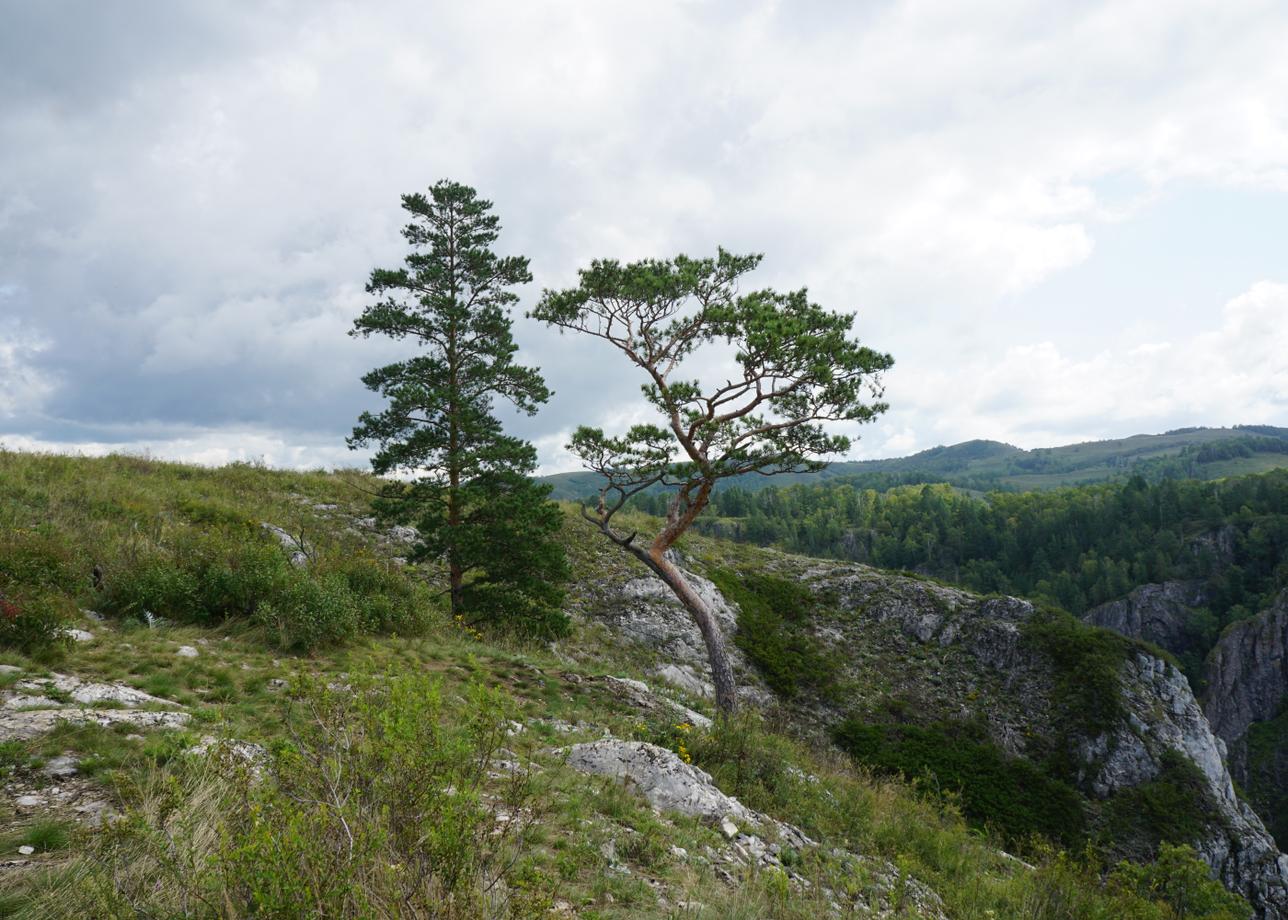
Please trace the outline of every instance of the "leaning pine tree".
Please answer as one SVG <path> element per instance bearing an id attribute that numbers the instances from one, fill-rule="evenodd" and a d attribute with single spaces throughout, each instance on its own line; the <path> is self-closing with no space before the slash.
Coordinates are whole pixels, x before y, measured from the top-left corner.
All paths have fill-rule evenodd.
<path id="1" fill-rule="evenodd" d="M 824 456 L 848 451 L 850 440 L 827 429 L 826 422 L 868 423 L 885 410 L 879 375 L 893 364 L 891 357 L 863 346 L 849 336 L 853 316 L 832 313 L 809 301 L 805 289 L 782 294 L 769 289 L 738 295 L 737 280 L 758 266 L 760 255 L 736 256 L 721 249 L 716 259 L 648 260 L 624 265 L 614 260 L 596 261 L 579 273 L 579 286 L 561 291 L 547 291 L 531 315 L 552 325 L 599 338 L 615 348 L 644 373 L 643 395 L 662 417 L 663 425 L 641 424 L 614 438 L 595 428 L 579 427 L 568 447 L 603 478 L 597 505 L 581 511 L 608 539 L 640 560 L 668 585 L 693 616 L 707 647 L 718 707 L 726 714 L 736 709 L 736 687 L 722 636 L 711 611 L 667 552 L 706 507 L 716 483 L 729 477 L 820 469 Z M 664 524 L 650 540 L 616 529 L 612 519 L 634 495 L 662 488 L 669 496 Z M 719 383 L 691 378 L 698 363 L 711 368 L 733 364 L 738 370 Z M 727 355 L 719 343 L 733 347 Z"/>
<path id="2" fill-rule="evenodd" d="M 516 364 L 509 309 L 518 299 L 511 289 L 531 280 L 527 258 L 494 254 L 499 225 L 490 204 L 465 185 L 441 180 L 425 194 L 404 195 L 401 204 L 412 220 L 402 231 L 411 248 L 402 268 L 373 270 L 366 290 L 380 299 L 364 309 L 350 334 L 363 337 L 378 334 L 419 344 L 417 355 L 371 371 L 362 381 L 388 401 L 384 411 L 363 413 L 348 442 L 352 448 L 374 444 L 373 471 L 405 480 L 386 484 L 374 504 L 384 519 L 416 524 L 419 534 L 412 560 L 441 559 L 446 563 L 451 613 L 470 623 L 489 621 L 528 633 L 553 636 L 566 630 L 566 618 L 560 611 L 568 565 L 555 535 L 563 520 L 559 507 L 549 500 L 549 488 L 532 482 L 537 456 L 531 443 L 505 435 L 492 407 L 498 397 L 531 415 L 550 395 L 538 371 Z"/>

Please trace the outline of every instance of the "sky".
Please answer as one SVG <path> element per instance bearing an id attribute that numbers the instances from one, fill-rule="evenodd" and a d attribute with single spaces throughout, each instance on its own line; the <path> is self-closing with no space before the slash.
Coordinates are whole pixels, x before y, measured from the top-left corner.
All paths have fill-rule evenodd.
<path id="1" fill-rule="evenodd" d="M 1031 448 L 1195 425 L 1288 424 L 1288 5 L 1277 0 L 829 2 L 444 2 L 0 0 L 0 445 L 85 454 L 121 451 L 207 463 L 249 459 L 292 468 L 365 464 L 343 441 L 361 411 L 379 406 L 359 382 L 364 371 L 406 354 L 407 345 L 347 337 L 372 268 L 397 266 L 405 253 L 399 197 L 447 177 L 477 187 L 503 222 L 498 252 L 529 256 L 534 276 L 514 320 L 522 361 L 541 367 L 555 396 L 535 418 L 505 415 L 510 430 L 537 443 L 544 473 L 576 468 L 563 444 L 579 423 L 615 430 L 649 418 L 630 368 L 602 343 L 562 336 L 522 316 L 546 288 L 569 287 L 591 259 L 713 255 L 717 247 L 765 254 L 754 284 L 808 291 L 820 305 L 854 314 L 857 336 L 896 359 L 885 381 L 889 412 L 861 430 L 850 458 L 888 457 L 978 437 Z"/>

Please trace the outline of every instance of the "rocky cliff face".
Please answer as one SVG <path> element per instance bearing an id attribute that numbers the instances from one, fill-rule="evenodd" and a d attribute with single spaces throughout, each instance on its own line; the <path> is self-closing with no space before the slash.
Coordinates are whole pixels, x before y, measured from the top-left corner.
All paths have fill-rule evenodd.
<path id="1" fill-rule="evenodd" d="M 776 555 L 768 558 L 778 575 L 806 584 L 821 603 L 804 627 L 814 642 L 841 661 L 840 697 L 776 700 L 806 722 L 824 730 L 848 715 L 874 719 L 894 701 L 921 718 L 982 721 L 993 741 L 1010 754 L 1037 759 L 1064 745 L 1076 760 L 1077 781 L 1093 812 L 1116 796 L 1159 777 L 1173 751 L 1192 761 L 1216 813 L 1192 842 L 1228 886 L 1249 898 L 1260 917 L 1288 920 L 1288 863 L 1254 812 L 1235 795 L 1223 742 L 1213 733 L 1184 676 L 1173 666 L 1139 649 L 1124 654 L 1117 666 L 1121 713 L 1109 728 L 1081 734 L 1071 729 L 1062 685 L 1050 654 L 1029 636 L 1029 626 L 1039 614 L 1029 602 L 1013 598 L 990 598 L 865 567 Z M 705 673 L 705 655 L 695 627 L 661 585 L 647 576 L 618 584 L 616 592 L 601 592 L 597 612 L 631 640 L 664 652 L 698 675 Z M 706 579 L 694 579 L 719 607 L 721 625 L 732 640 L 738 613 Z M 1178 602 L 1194 595 L 1175 589 L 1162 593 Z M 750 693 L 768 703 L 773 697 L 753 683 Z M 752 676 L 748 662 L 740 659 L 742 674 Z"/>
<path id="2" fill-rule="evenodd" d="M 1093 608 L 1083 615 L 1083 621 L 1099 627 L 1111 629 L 1126 636 L 1145 640 L 1177 655 L 1202 654 L 1204 637 L 1194 622 L 1193 608 L 1206 604 L 1204 582 L 1197 580 L 1179 580 L 1141 586 L 1125 597 Z"/>
<path id="3" fill-rule="evenodd" d="M 1215 733 L 1229 743 L 1241 738 L 1253 723 L 1269 719 L 1277 714 L 1288 692 L 1288 591 L 1281 593 L 1272 606 L 1254 617 L 1234 624 L 1226 631 L 1210 654 L 1206 670 L 1208 687 L 1205 710 Z"/>

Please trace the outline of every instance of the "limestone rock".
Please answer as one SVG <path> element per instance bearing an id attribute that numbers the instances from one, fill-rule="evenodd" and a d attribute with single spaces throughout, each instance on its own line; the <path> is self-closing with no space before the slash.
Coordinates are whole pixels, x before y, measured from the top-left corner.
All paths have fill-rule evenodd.
<path id="1" fill-rule="evenodd" d="M 199 652 L 194 646 L 183 645 L 178 648 L 175 653 L 178 657 L 187 658 L 195 658 L 199 657 Z"/>
<path id="2" fill-rule="evenodd" d="M 261 522 L 261 528 L 276 538 L 284 550 L 290 554 L 290 563 L 296 567 L 303 567 L 308 565 L 312 552 L 311 547 L 303 540 L 302 536 L 298 538 L 286 530 L 268 522 Z"/>
<path id="3" fill-rule="evenodd" d="M 1193 609 L 1208 602 L 1204 582 L 1178 580 L 1140 586 L 1123 598 L 1103 604 L 1086 612 L 1081 619 L 1089 624 L 1113 630 L 1123 635 L 1151 642 L 1174 654 L 1202 651 L 1203 637 L 1193 623 Z"/>
<path id="4" fill-rule="evenodd" d="M 1214 731 L 1229 743 L 1241 737 L 1252 723 L 1274 717 L 1288 693 L 1288 591 L 1283 591 L 1270 607 L 1251 618 L 1234 624 L 1227 629 L 1209 655 L 1206 668 L 1208 687 L 1205 711 Z"/>

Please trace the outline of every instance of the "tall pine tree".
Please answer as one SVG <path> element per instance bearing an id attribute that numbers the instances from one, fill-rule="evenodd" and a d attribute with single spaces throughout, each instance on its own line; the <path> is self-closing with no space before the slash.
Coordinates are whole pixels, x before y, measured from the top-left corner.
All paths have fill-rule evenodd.
<path id="1" fill-rule="evenodd" d="M 375 369 L 362 381 L 388 401 L 384 411 L 363 413 L 349 440 L 350 448 L 374 444 L 373 471 L 409 480 L 387 483 L 374 505 L 385 519 L 415 523 L 420 534 L 412 559 L 442 559 L 447 566 L 451 612 L 471 623 L 486 620 L 536 634 L 558 634 L 567 627 L 560 609 L 568 564 L 554 536 L 561 524 L 561 511 L 548 497 L 549 488 L 532 482 L 537 453 L 529 442 L 505 435 L 493 409 L 498 397 L 531 415 L 551 395 L 537 370 L 516 364 L 509 309 L 518 299 L 512 288 L 532 280 L 526 257 L 497 255 L 492 249 L 500 227 L 489 203 L 468 186 L 441 180 L 425 194 L 403 195 L 402 206 L 412 219 L 402 232 L 411 247 L 403 268 L 373 270 L 366 290 L 380 299 L 363 310 L 349 334 L 366 338 L 374 334 L 415 341 L 420 349 L 415 356 Z"/>

